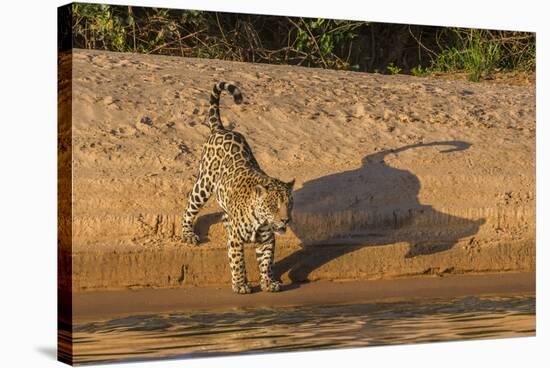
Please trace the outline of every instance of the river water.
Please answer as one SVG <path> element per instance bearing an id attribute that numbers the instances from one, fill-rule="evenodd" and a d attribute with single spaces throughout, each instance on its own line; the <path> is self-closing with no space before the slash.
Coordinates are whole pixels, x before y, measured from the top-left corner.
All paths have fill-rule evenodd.
<path id="1" fill-rule="evenodd" d="M 535 295 L 520 295 L 511 297 L 474 297 L 407 302 L 379 303 L 304 307 L 260 308 L 211 313 L 170 313 L 133 316 L 77 325 L 73 334 L 75 364 L 135 361 L 164 358 L 185 358 L 247 352 L 271 352 L 334 348 L 364 347 L 369 346 L 434 342 L 455 340 L 531 336 L 535 336 Z"/>

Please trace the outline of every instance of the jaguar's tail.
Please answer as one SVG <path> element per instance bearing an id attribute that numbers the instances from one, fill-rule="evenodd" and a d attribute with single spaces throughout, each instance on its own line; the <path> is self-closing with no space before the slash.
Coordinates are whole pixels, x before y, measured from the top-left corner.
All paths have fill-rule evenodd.
<path id="1" fill-rule="evenodd" d="M 236 104 L 240 104 L 243 98 L 239 88 L 232 83 L 222 81 L 215 84 L 212 91 L 210 98 L 210 104 L 208 116 L 208 123 L 212 132 L 219 129 L 223 129 L 223 125 L 221 121 L 219 109 L 220 94 L 224 90 L 228 91 L 233 97 Z"/>

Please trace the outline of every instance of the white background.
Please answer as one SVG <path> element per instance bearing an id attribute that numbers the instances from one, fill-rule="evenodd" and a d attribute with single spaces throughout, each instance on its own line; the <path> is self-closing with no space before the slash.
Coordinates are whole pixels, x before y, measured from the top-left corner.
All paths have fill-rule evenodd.
<path id="1" fill-rule="evenodd" d="M 0 39 L 0 205 L 0 289 L 0 367 L 42 367 L 63 366 L 55 359 L 56 339 L 56 24 L 56 7 L 64 3 L 60 1 L 13 1 L 3 3 L 1 8 Z M 236 367 L 290 367 L 299 365 L 313 367 L 351 366 L 462 367 L 523 367 L 542 366 L 550 360 L 542 346 L 550 346 L 548 336 L 548 271 L 541 266 L 548 263 L 548 216 L 544 213 L 548 208 L 549 179 L 543 168 L 548 164 L 548 111 L 549 27 L 544 1 L 483 1 L 479 0 L 429 1 L 412 0 L 311 2 L 282 0 L 270 1 L 203 0 L 199 1 L 151 1 L 112 1 L 123 4 L 270 14 L 295 15 L 403 23 L 474 27 L 532 31 L 537 31 L 537 261 L 537 338 L 527 338 L 338 350 L 316 352 L 252 355 L 248 356 L 124 364 L 123 367 L 200 367 L 213 366 Z"/>

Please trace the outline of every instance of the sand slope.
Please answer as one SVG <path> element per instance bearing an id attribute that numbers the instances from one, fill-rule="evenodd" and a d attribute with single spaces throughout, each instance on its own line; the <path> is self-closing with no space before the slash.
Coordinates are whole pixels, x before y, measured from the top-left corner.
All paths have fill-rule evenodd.
<path id="1" fill-rule="evenodd" d="M 225 124 L 244 134 L 262 168 L 271 175 L 284 180 L 296 179 L 294 224 L 291 231 L 279 238 L 277 271 L 286 280 L 380 278 L 411 275 L 496 271 L 526 271 L 534 269 L 535 209 L 535 87 L 480 84 L 403 76 L 389 76 L 294 67 L 76 50 L 73 56 L 72 142 L 73 188 L 73 288 L 77 290 L 151 286 L 170 287 L 229 282 L 224 235 L 216 202 L 212 199 L 203 211 L 197 227 L 205 242 L 197 250 L 181 244 L 178 239 L 186 193 L 193 184 L 203 143 L 209 131 L 203 124 L 209 91 L 215 81 L 230 80 L 239 82 L 245 98 L 243 105 L 236 105 L 228 98 L 222 98 L 221 114 Z M 257 277 L 250 257 L 251 279 Z"/>

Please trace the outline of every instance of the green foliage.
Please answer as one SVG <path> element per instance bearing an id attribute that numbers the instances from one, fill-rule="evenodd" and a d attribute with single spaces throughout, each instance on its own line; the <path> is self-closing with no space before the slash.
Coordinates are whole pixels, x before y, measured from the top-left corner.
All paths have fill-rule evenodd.
<path id="1" fill-rule="evenodd" d="M 390 63 L 386 66 L 388 67 L 386 67 L 389 73 L 389 74 L 394 75 L 398 74 L 403 70 L 394 64 L 393 62 Z"/>
<path id="2" fill-rule="evenodd" d="M 98 4 L 83 4 L 75 3 L 73 6 L 73 14 L 77 21 L 73 27 L 74 32 L 78 34 L 85 34 L 85 42 L 87 47 L 96 48 L 99 46 L 107 50 L 122 51 L 126 51 L 126 33 L 121 17 L 114 16 L 110 5 Z"/>
<path id="3" fill-rule="evenodd" d="M 171 9 L 143 8 L 138 8 L 140 14 L 134 13 L 134 7 L 99 4 L 75 3 L 73 7 L 73 34 L 74 42 L 77 47 L 125 52 L 130 51 L 144 53 L 156 52 L 167 41 L 171 42 L 180 37 L 177 27 L 178 20 L 173 18 L 170 13 Z M 182 14 L 182 20 L 185 16 L 190 22 L 195 22 L 200 12 L 190 11 Z"/>
<path id="4" fill-rule="evenodd" d="M 477 30 L 471 30 L 466 33 L 456 30 L 457 40 L 457 45 L 443 50 L 433 61 L 432 69 L 435 71 L 441 71 L 445 72 L 454 71 L 465 71 L 469 73 L 469 79 L 473 81 L 478 81 L 483 78 L 488 78 L 498 67 L 501 57 L 501 47 L 498 42 L 490 39 L 486 34 L 487 31 Z"/>
<path id="5" fill-rule="evenodd" d="M 358 64 L 351 65 L 349 62 L 349 56 L 351 53 L 352 40 L 357 36 L 357 32 L 359 28 L 367 26 L 368 22 L 357 22 L 334 20 L 320 19 L 306 19 L 300 18 L 296 21 L 289 19 L 291 23 L 295 26 L 296 34 L 293 44 L 297 51 L 307 54 L 313 63 L 317 59 L 323 66 L 341 69 L 358 69 Z M 338 56 L 344 54 L 347 49 L 348 58 L 344 59 Z"/>
<path id="6" fill-rule="evenodd" d="M 410 71 L 413 76 L 419 77 L 424 76 L 427 74 L 427 70 L 424 68 L 419 64 L 411 69 Z"/>
<path id="7" fill-rule="evenodd" d="M 184 56 L 227 60 L 299 65 L 337 69 L 392 74 L 408 73 L 418 77 L 432 72 L 468 72 L 470 79 L 475 81 L 490 77 L 497 70 L 535 70 L 535 33 L 399 25 L 325 19 L 238 14 L 198 11 L 81 3 L 74 3 L 72 33 L 74 47 L 81 48 Z"/>
<path id="8" fill-rule="evenodd" d="M 284 62 L 338 69 L 360 70 L 361 66 L 357 63 L 352 64 L 349 60 L 352 51 L 352 42 L 362 27 L 366 27 L 369 23 L 336 20 L 301 18 L 275 17 L 216 13 L 190 10 L 160 9 L 77 3 L 73 5 L 73 38 L 77 47 L 118 51 L 130 51 L 144 53 L 153 53 L 244 61 Z M 270 39 L 274 46 L 266 49 L 263 40 Z M 281 34 L 274 34 L 275 28 Z"/>

